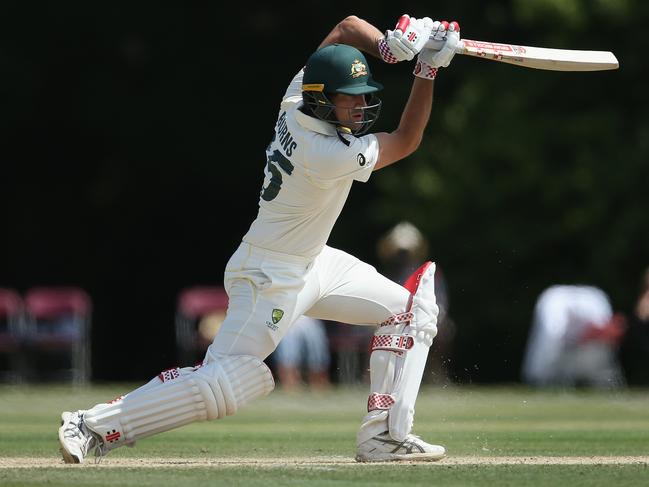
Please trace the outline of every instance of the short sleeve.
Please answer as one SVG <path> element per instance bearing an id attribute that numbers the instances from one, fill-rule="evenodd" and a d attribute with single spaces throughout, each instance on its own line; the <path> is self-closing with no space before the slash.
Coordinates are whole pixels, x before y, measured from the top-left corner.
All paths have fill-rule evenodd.
<path id="1" fill-rule="evenodd" d="M 302 98 L 302 83 L 304 72 L 302 68 L 294 77 L 291 81 L 282 99 L 283 102 L 288 101 L 295 101 L 296 97 L 300 102 Z"/>
<path id="2" fill-rule="evenodd" d="M 311 175 L 319 178 L 331 180 L 351 178 L 360 182 L 366 182 L 370 176 L 378 159 L 379 149 L 377 136 L 371 134 L 356 138 L 350 135 L 342 135 L 336 136 L 321 136 L 311 144 L 309 155 L 306 159 L 308 163 L 307 170 Z"/>

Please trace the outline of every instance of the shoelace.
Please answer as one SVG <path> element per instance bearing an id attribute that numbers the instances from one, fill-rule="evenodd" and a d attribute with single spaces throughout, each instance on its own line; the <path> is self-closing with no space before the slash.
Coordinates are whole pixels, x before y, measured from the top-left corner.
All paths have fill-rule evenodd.
<path id="1" fill-rule="evenodd" d="M 77 437 L 80 439 L 82 439 L 83 432 L 81 430 L 82 422 L 80 417 L 79 422 L 75 423 L 71 421 L 68 425 L 64 430 L 64 438 L 73 438 Z"/>
<path id="2" fill-rule="evenodd" d="M 103 458 L 107 455 L 108 451 L 103 443 L 99 442 L 98 443 L 95 449 L 95 456 L 94 463 L 96 464 L 100 464 Z"/>
<path id="3" fill-rule="evenodd" d="M 83 456 L 86 456 L 89 450 L 95 449 L 95 463 L 100 463 L 101 459 L 106 455 L 107 451 L 104 447 L 103 443 L 92 432 L 88 431 L 83 422 L 83 418 L 79 417 L 78 423 L 71 421 L 66 429 L 64 429 L 64 437 L 69 438 L 77 438 L 82 441 L 81 447 Z M 94 441 L 96 445 L 92 445 Z"/>

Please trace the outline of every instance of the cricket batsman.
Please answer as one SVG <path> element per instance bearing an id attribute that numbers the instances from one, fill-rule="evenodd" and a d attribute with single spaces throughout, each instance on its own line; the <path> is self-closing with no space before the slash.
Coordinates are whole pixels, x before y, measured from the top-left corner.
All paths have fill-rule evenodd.
<path id="1" fill-rule="evenodd" d="M 348 16 L 335 26 L 292 79 L 279 105 L 274 135 L 267 148 L 258 213 L 225 267 L 224 281 L 230 302 L 226 317 L 200 365 L 166 370 L 139 388 L 112 401 L 83 410 L 63 413 L 59 434 L 60 448 L 65 463 L 81 463 L 93 450 L 99 456 L 124 445 L 131 445 L 143 438 L 198 421 L 222 419 L 257 398 L 271 393 L 275 381 L 263 360 L 272 353 L 294 321 L 302 315 L 354 325 L 377 327 L 371 343 L 370 388 L 366 411 L 357 434 L 357 462 L 429 460 L 443 459 L 446 448 L 428 443 L 412 433 L 416 400 L 430 347 L 437 332 L 437 308 L 434 285 L 435 263 L 427 261 L 402 285 L 387 278 L 367 263 L 326 243 L 354 182 L 367 182 L 372 173 L 407 157 L 419 147 L 431 114 L 434 81 L 440 69 L 449 66 L 460 38 L 458 24 L 401 15 L 394 29 L 383 32 L 357 16 Z M 387 63 L 414 61 L 412 89 L 397 126 L 392 132 L 368 133 L 382 109 L 377 93 L 384 87 L 373 78 L 365 53 Z M 429 38 L 438 41 L 439 50 L 424 48 Z"/>

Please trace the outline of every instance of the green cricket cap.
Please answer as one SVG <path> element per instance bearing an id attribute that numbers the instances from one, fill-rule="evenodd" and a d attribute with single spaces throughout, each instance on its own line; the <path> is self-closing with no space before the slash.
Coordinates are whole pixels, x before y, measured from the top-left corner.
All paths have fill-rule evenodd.
<path id="1" fill-rule="evenodd" d="M 352 95 L 366 94 L 382 90 L 383 86 L 373 79 L 366 59 L 362 52 L 351 46 L 343 44 L 332 44 L 315 51 L 309 58 L 305 67 L 302 87 L 303 91 L 318 91 L 328 93 L 338 93 Z"/>

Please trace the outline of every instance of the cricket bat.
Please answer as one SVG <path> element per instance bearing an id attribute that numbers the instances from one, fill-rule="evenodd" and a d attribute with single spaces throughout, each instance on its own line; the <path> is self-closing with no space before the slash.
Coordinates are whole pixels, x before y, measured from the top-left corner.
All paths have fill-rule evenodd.
<path id="1" fill-rule="evenodd" d="M 456 48 L 456 54 L 471 56 L 535 69 L 561 71 L 596 71 L 617 69 L 619 65 L 618 60 L 612 52 L 608 51 L 582 50 L 572 50 L 536 47 L 463 39 Z M 443 41 L 429 40 L 425 47 L 439 50 L 443 45 Z"/>

